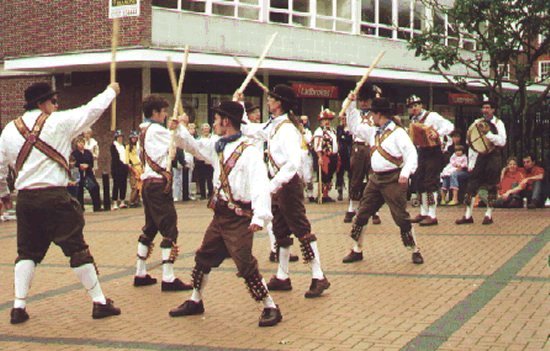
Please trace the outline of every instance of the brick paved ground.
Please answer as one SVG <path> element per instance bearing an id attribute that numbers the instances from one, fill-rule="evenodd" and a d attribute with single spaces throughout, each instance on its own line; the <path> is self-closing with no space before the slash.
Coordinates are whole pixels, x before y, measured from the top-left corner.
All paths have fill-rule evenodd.
<path id="1" fill-rule="evenodd" d="M 312 350 L 531 350 L 550 349 L 548 334 L 550 330 L 550 276 L 548 262 L 550 251 L 550 210 L 496 210 L 494 226 L 481 226 L 482 210 L 475 211 L 476 224 L 462 227 L 450 224 L 462 214 L 459 208 L 440 208 L 440 226 L 416 229 L 427 262 L 421 266 L 413 265 L 386 208 L 380 213 L 384 224 L 367 228 L 365 261 L 351 265 L 341 264 L 341 258 L 349 251 L 348 225 L 341 222 L 346 205 L 338 204 L 308 205 L 308 211 L 319 240 L 323 266 L 332 286 L 321 299 L 307 300 L 302 296 L 310 281 L 309 268 L 300 263 L 291 263 L 291 274 L 294 290 L 290 292 L 275 292 L 273 296 L 282 309 L 284 321 L 275 328 L 257 328 L 257 321 L 261 308 L 250 298 L 231 261 L 227 261 L 212 273 L 205 294 L 206 313 L 202 316 L 173 319 L 166 313 L 188 297 L 189 293 L 161 293 L 159 285 L 137 289 L 132 286 L 137 240 L 143 220 L 141 209 L 129 209 L 111 213 L 87 214 L 86 238 L 99 265 L 103 289 L 122 309 L 121 316 L 98 321 L 91 319 L 91 303 L 70 269 L 60 250 L 53 246 L 42 265 L 38 267 L 27 307 L 32 319 L 23 325 L 11 326 L 8 319 L 12 302 L 13 261 L 15 257 L 15 223 L 0 223 L 0 332 L 0 350 L 206 350 L 229 349 Z M 211 215 L 204 202 L 177 204 L 182 254 L 176 264 L 178 275 L 188 281 L 193 264 L 193 252 L 198 246 Z M 268 261 L 268 240 L 265 233 L 259 233 L 255 242 L 254 250 L 266 279 L 275 272 L 276 266 Z M 150 262 L 152 274 L 160 279 L 160 252 L 157 247 Z"/>

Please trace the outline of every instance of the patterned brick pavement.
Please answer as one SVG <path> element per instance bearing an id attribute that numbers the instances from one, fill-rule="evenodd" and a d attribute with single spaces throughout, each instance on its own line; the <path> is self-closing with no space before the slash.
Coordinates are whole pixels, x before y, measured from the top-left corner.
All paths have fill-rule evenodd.
<path id="1" fill-rule="evenodd" d="M 98 263 L 102 285 L 107 296 L 113 298 L 122 310 L 122 316 L 97 321 L 91 318 L 91 302 L 68 266 L 67 258 L 53 245 L 44 262 L 37 269 L 28 304 L 31 320 L 21 325 L 11 326 L 8 319 L 13 297 L 13 261 L 16 255 L 15 223 L 0 223 L 0 314 L 0 350 L 207 350 L 230 349 L 314 350 L 549 350 L 550 312 L 550 272 L 548 264 L 550 249 L 550 210 L 496 210 L 494 226 L 481 226 L 482 210 L 475 211 L 476 224 L 458 227 L 451 223 L 463 213 L 460 208 L 439 208 L 440 226 L 416 229 L 426 262 L 422 267 L 410 263 L 410 252 L 403 248 L 398 232 L 386 207 L 381 212 L 383 225 L 367 227 L 365 261 L 349 265 L 340 263 L 350 246 L 349 225 L 341 223 L 346 205 L 337 204 L 308 205 L 309 215 L 318 236 L 324 270 L 332 285 L 321 299 L 305 300 L 303 294 L 310 282 L 309 268 L 300 263 L 290 264 L 294 291 L 272 293 L 284 316 L 283 322 L 275 328 L 257 328 L 257 321 L 261 307 L 250 298 L 241 279 L 236 278 L 234 264 L 229 260 L 212 273 L 205 294 L 206 313 L 202 316 L 173 319 L 166 313 L 187 298 L 189 293 L 160 293 L 160 285 L 141 288 L 132 287 L 137 240 L 143 221 L 142 209 L 129 209 L 111 213 L 87 214 L 86 238 Z M 176 274 L 188 282 L 193 263 L 193 252 L 199 245 L 211 214 L 203 202 L 178 204 L 181 255 L 176 264 Z M 268 262 L 268 240 L 265 233 L 258 233 L 253 249 L 266 279 L 276 271 L 276 265 Z M 157 246 L 149 263 L 153 275 L 160 278 L 160 252 Z M 299 248 L 295 244 L 293 251 L 298 254 Z M 417 209 L 410 209 L 413 216 Z"/>

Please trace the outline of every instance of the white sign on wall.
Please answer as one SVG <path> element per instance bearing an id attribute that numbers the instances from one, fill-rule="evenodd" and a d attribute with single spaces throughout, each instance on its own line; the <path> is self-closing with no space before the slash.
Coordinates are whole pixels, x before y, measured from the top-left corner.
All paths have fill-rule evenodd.
<path id="1" fill-rule="evenodd" d="M 109 0 L 109 19 L 125 17 L 140 16 L 140 0 Z"/>

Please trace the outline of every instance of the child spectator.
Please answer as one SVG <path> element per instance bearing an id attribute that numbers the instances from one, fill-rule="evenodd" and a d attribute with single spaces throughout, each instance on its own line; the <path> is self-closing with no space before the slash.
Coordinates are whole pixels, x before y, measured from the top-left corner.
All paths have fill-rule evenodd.
<path id="1" fill-rule="evenodd" d="M 467 157 L 464 153 L 465 149 L 462 145 L 456 145 L 454 149 L 454 154 L 450 157 L 450 161 L 441 173 L 442 182 L 441 193 L 441 202 L 450 206 L 458 205 L 458 193 L 459 189 L 458 172 L 464 171 L 468 165 L 468 161 Z M 447 204 L 447 198 L 448 190 L 451 190 L 452 194 L 452 198 Z"/>

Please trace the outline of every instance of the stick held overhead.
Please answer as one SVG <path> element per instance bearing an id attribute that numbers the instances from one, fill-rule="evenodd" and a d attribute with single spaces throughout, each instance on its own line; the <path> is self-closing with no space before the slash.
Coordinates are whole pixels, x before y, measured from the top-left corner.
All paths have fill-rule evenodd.
<path id="1" fill-rule="evenodd" d="M 274 32 L 276 33 L 273 33 L 270 39 L 264 48 L 264 49 L 256 64 L 250 71 L 245 79 L 241 85 L 237 90 L 237 93 L 242 94 L 246 88 L 250 81 L 255 75 L 257 71 L 261 65 L 267 54 L 275 39 L 278 34 L 278 32 Z"/>
<path id="2" fill-rule="evenodd" d="M 111 56 L 110 73 L 110 82 L 112 83 L 116 82 L 116 53 L 118 45 L 119 37 L 119 33 L 120 23 L 118 18 L 114 18 L 112 24 Z M 110 124 L 111 131 L 115 131 L 116 127 L 116 98 L 112 100 L 111 111 L 111 126 Z"/>
<path id="3" fill-rule="evenodd" d="M 172 60 L 170 56 L 168 56 L 167 59 L 167 63 L 169 75 L 173 93 L 174 99 L 174 101 L 176 101 L 177 87 L 178 83 L 176 80 L 176 76 L 174 66 Z M 181 116 L 184 112 L 184 110 L 182 104 L 178 104 L 178 112 Z"/>

